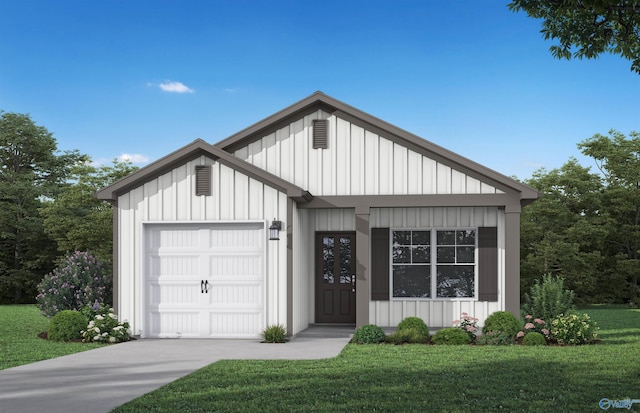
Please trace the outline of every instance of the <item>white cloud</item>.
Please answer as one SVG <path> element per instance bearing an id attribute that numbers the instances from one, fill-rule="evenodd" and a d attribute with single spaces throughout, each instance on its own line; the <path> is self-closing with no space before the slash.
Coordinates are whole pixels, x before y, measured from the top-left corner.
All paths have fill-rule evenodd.
<path id="1" fill-rule="evenodd" d="M 173 93 L 194 93 L 195 91 L 187 86 L 181 82 L 171 81 L 166 81 L 159 84 L 160 89 L 166 92 Z"/>
<path id="2" fill-rule="evenodd" d="M 119 156 L 118 155 L 118 160 L 122 162 L 129 161 L 134 164 L 144 164 L 149 162 L 149 157 L 145 155 L 139 154 L 130 154 L 124 153 Z"/>

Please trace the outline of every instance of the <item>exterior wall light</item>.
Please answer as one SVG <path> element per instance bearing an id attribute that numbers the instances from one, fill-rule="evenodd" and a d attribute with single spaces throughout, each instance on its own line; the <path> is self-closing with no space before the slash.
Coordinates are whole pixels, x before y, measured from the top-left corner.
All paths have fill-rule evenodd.
<path id="1" fill-rule="evenodd" d="M 282 222 L 277 220 L 274 218 L 270 227 L 269 228 L 269 240 L 279 240 L 279 232 L 281 231 L 282 227 Z"/>

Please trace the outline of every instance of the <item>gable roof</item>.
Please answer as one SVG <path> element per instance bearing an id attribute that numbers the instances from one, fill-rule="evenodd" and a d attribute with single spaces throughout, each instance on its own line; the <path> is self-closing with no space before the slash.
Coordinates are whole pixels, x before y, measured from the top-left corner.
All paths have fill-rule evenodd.
<path id="1" fill-rule="evenodd" d="M 318 91 L 296 103 L 272 115 L 213 145 L 199 139 L 96 192 L 95 197 L 116 203 L 118 196 L 187 162 L 200 156 L 205 155 L 287 194 L 291 198 L 299 202 L 309 202 L 314 198 L 308 191 L 245 161 L 233 155 L 232 152 L 308 114 L 322 110 L 377 134 L 417 152 L 506 192 L 516 195 L 522 205 L 526 205 L 539 197 L 539 193 L 535 189 L 426 140 Z"/>
<path id="2" fill-rule="evenodd" d="M 526 205 L 539 197 L 538 191 L 524 184 L 462 156 L 391 124 L 327 95 L 318 91 L 290 106 L 242 130 L 219 142 L 215 146 L 230 153 L 306 115 L 318 110 L 322 110 L 366 129 L 468 175 L 485 182 L 503 191 L 512 193 L 517 191 L 522 204 Z"/>
<path id="3" fill-rule="evenodd" d="M 195 141 L 123 178 L 108 186 L 96 192 L 95 196 L 99 199 L 108 201 L 117 202 L 118 196 L 127 192 L 187 162 L 204 155 L 220 162 L 231 168 L 260 181 L 267 185 L 286 193 L 291 198 L 299 202 L 307 202 L 314 198 L 308 192 L 297 186 L 236 157 L 235 156 L 200 139 L 196 139 Z"/>

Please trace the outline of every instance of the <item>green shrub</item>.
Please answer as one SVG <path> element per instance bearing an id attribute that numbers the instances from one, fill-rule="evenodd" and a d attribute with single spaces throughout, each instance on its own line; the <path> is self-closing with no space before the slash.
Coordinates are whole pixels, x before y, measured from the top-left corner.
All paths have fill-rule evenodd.
<path id="1" fill-rule="evenodd" d="M 503 332 L 499 331 L 490 331 L 476 338 L 476 343 L 482 345 L 512 345 L 516 343 L 514 337 Z"/>
<path id="2" fill-rule="evenodd" d="M 482 331 L 484 335 L 491 331 L 496 332 L 502 332 L 512 337 L 516 335 L 521 328 L 520 323 L 513 314 L 507 311 L 498 311 L 493 313 L 486 318 Z"/>
<path id="3" fill-rule="evenodd" d="M 271 325 L 264 329 L 262 333 L 263 342 L 268 343 L 284 343 L 288 341 L 286 329 L 283 325 Z"/>
<path id="4" fill-rule="evenodd" d="M 108 265 L 94 257 L 90 253 L 76 251 L 75 253 L 68 255 L 58 267 L 44 277 L 37 288 L 38 292 L 36 299 L 41 312 L 50 318 L 62 310 L 79 310 L 86 306 L 90 306 L 97 302 L 102 303 L 110 302 L 112 295 L 112 276 Z"/>
<path id="5" fill-rule="evenodd" d="M 67 341 L 80 339 L 82 336 L 81 332 L 87 325 L 88 320 L 83 314 L 77 311 L 69 310 L 63 310 L 52 317 L 49 324 L 48 339 L 55 341 Z"/>
<path id="6" fill-rule="evenodd" d="M 587 314 L 571 313 L 567 315 L 562 315 L 552 321 L 551 326 L 551 335 L 559 344 L 572 345 L 579 345 L 593 343 L 597 338 L 598 326 Z"/>
<path id="7" fill-rule="evenodd" d="M 524 302 L 522 306 L 522 314 L 530 315 L 534 318 L 545 320 L 553 320 L 562 314 L 566 314 L 573 309 L 573 302 L 575 294 L 571 291 L 564 288 L 564 280 L 560 277 L 555 277 L 550 274 L 544 274 L 542 281 L 536 280 L 529 293 L 524 295 Z"/>
<path id="8" fill-rule="evenodd" d="M 407 317 L 400 322 L 397 327 L 397 331 L 400 331 L 408 329 L 415 329 L 423 338 L 427 339 L 429 336 L 429 330 L 427 325 L 421 318 L 415 317 Z"/>
<path id="9" fill-rule="evenodd" d="M 405 328 L 396 330 L 396 332 L 386 337 L 386 342 L 393 344 L 423 344 L 427 343 L 429 339 L 428 335 L 425 337 L 422 331 L 420 331 L 414 328 Z"/>
<path id="10" fill-rule="evenodd" d="M 448 328 L 445 328 L 437 331 L 432 338 L 432 343 L 440 345 L 462 345 L 470 343 L 470 339 L 467 333 L 463 330 L 459 328 L 452 327 Z"/>
<path id="11" fill-rule="evenodd" d="M 116 343 L 130 340 L 130 324 L 126 321 L 120 322 L 114 312 L 112 308 L 98 306 L 89 312 L 94 315 L 82 332 L 83 342 L 93 342 Z"/>
<path id="12" fill-rule="evenodd" d="M 522 341 L 522 345 L 529 346 L 538 346 L 543 345 L 543 346 L 547 344 L 546 339 L 543 334 L 533 331 L 526 333 Z"/>
<path id="13" fill-rule="evenodd" d="M 352 343 L 363 344 L 375 344 L 380 343 L 385 341 L 386 336 L 383 330 L 379 327 L 375 325 L 369 324 L 361 327 L 356 330 L 352 339 Z"/>

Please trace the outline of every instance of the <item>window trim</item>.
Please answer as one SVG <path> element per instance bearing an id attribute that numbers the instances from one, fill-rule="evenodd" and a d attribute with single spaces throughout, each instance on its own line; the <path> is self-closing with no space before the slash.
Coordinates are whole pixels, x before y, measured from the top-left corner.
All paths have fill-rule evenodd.
<path id="1" fill-rule="evenodd" d="M 391 227 L 389 230 L 389 246 L 388 250 L 389 258 L 389 300 L 398 302 L 407 301 L 479 301 L 479 260 L 478 227 Z M 474 261 L 473 265 L 474 269 L 474 295 L 470 297 L 437 297 L 437 233 L 440 231 L 464 231 L 471 230 L 475 231 Z M 430 297 L 395 297 L 393 290 L 394 273 L 393 272 L 393 231 L 430 231 L 430 252 L 431 286 Z M 455 265 L 468 265 L 471 263 L 456 263 Z M 449 265 L 452 263 L 442 263 L 442 265 Z"/>

